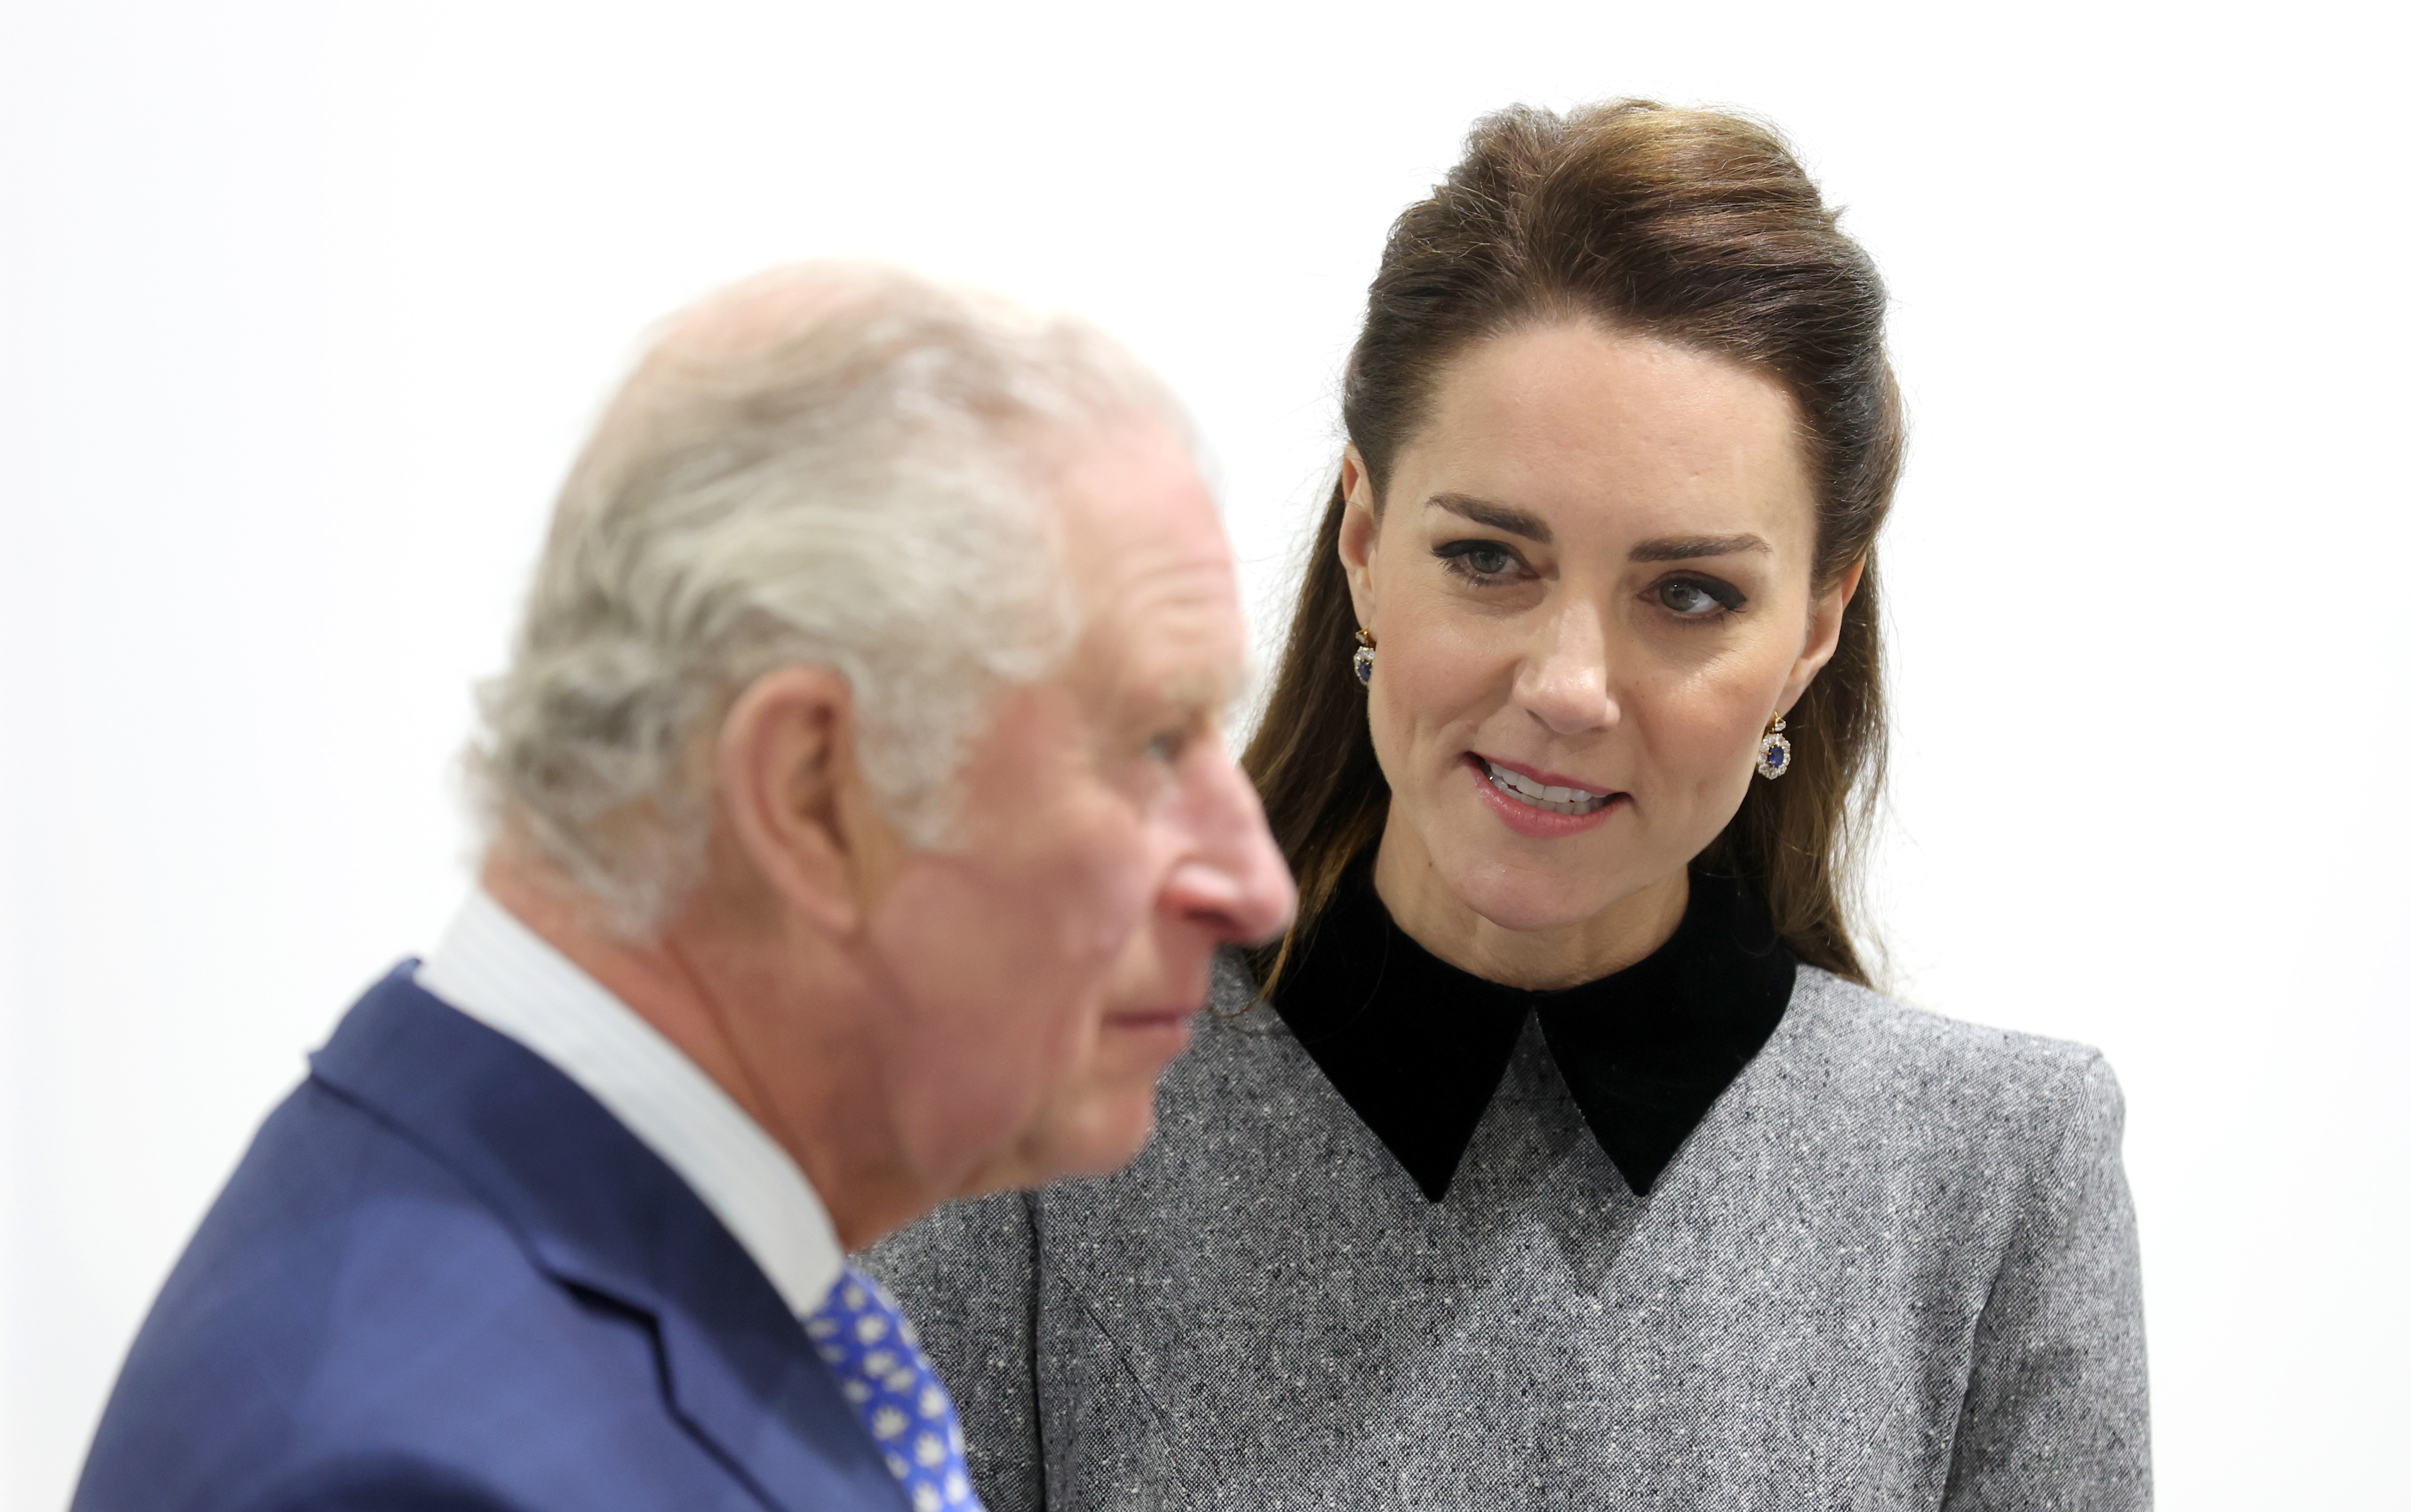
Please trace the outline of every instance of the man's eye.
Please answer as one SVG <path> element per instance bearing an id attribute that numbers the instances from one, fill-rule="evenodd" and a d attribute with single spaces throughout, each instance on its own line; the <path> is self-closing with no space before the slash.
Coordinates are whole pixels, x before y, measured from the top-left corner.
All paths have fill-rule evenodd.
<path id="1" fill-rule="evenodd" d="M 1744 601 L 1739 593 L 1726 586 L 1694 579 L 1676 578 L 1664 582 L 1657 589 L 1657 596 L 1662 605 L 1679 616 L 1689 618 L 1708 618 L 1721 611 L 1739 608 Z"/>
<path id="2" fill-rule="evenodd" d="M 1478 582 L 1501 577 L 1514 571 L 1521 564 L 1514 553 L 1498 543 L 1483 541 L 1459 541 L 1448 543 L 1438 547 L 1435 554 L 1443 559 L 1448 571 L 1466 579 Z"/>

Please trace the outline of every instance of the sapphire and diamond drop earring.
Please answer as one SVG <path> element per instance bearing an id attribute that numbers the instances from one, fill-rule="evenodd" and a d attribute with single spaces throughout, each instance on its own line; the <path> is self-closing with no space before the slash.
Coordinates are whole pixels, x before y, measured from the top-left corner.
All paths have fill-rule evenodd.
<path id="1" fill-rule="evenodd" d="M 1761 776 L 1769 779 L 1779 778 L 1788 771 L 1791 761 L 1791 745 L 1782 733 L 1786 726 L 1784 718 L 1778 713 L 1759 744 L 1756 769 Z"/>
<path id="2" fill-rule="evenodd" d="M 1352 655 L 1352 666 L 1359 684 L 1368 687 L 1372 678 L 1375 655 L 1375 642 L 1369 630 L 1360 628 L 1356 632 L 1357 647 Z"/>

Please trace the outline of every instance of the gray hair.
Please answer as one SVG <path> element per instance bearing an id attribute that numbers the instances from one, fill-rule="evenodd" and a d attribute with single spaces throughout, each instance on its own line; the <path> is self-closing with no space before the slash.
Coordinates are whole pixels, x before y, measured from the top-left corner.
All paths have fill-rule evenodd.
<path id="1" fill-rule="evenodd" d="M 558 866 L 631 938 L 651 936 L 701 876 L 712 812 L 707 740 L 744 686 L 782 665 L 825 664 L 846 677 L 855 701 L 860 759 L 876 802 L 913 845 L 941 847 L 953 830 L 957 772 L 1000 691 L 1047 675 L 1077 639 L 1079 607 L 1060 561 L 1048 485 L 1082 435 L 1130 419 L 1155 419 L 1187 441 L 1187 426 L 1166 393 L 1122 351 L 1088 327 L 876 265 L 809 265 L 758 276 L 674 318 L 612 401 L 563 487 L 510 668 L 480 691 L 487 733 L 469 763 L 489 824 Z"/>

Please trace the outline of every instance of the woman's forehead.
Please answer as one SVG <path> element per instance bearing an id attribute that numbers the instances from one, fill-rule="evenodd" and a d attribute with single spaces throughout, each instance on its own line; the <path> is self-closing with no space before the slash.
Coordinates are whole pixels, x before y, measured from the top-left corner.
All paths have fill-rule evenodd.
<path id="1" fill-rule="evenodd" d="M 1394 463 L 1385 508 L 1465 516 L 1476 523 L 1500 528 L 1502 516 L 1525 518 L 1527 538 L 1606 531 L 1628 535 L 1813 534 L 1814 489 L 1795 405 L 1779 380 L 1731 361 L 1656 340 L 1570 325 L 1512 333 L 1483 343 L 1450 365 L 1425 424 Z"/>

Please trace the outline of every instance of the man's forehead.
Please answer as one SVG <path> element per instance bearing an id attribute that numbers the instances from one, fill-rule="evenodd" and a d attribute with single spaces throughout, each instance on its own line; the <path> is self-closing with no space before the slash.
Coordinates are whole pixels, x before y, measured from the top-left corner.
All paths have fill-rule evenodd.
<path id="1" fill-rule="evenodd" d="M 1212 496 L 1193 452 L 1168 422 L 1152 414 L 1134 412 L 1056 438 L 1055 516 L 1072 550 L 1108 551 L 1152 545 L 1226 553 Z"/>
<path id="2" fill-rule="evenodd" d="M 1252 675 L 1245 620 L 1236 602 L 1235 585 L 1225 573 L 1218 589 L 1200 583 L 1192 592 L 1182 595 L 1139 592 L 1099 606 L 1084 629 L 1080 660 L 1094 691 L 1121 705 L 1150 712 L 1169 705 L 1206 712 L 1220 710 L 1247 691 Z"/>
<path id="3" fill-rule="evenodd" d="M 1244 676 L 1245 637 L 1235 564 L 1210 494 L 1189 450 L 1166 426 L 1147 418 L 1118 426 L 1090 437 L 1062 470 L 1057 516 L 1063 565 L 1082 605 L 1092 649 L 1114 652 L 1124 680 L 1184 700 L 1220 697 Z"/>

